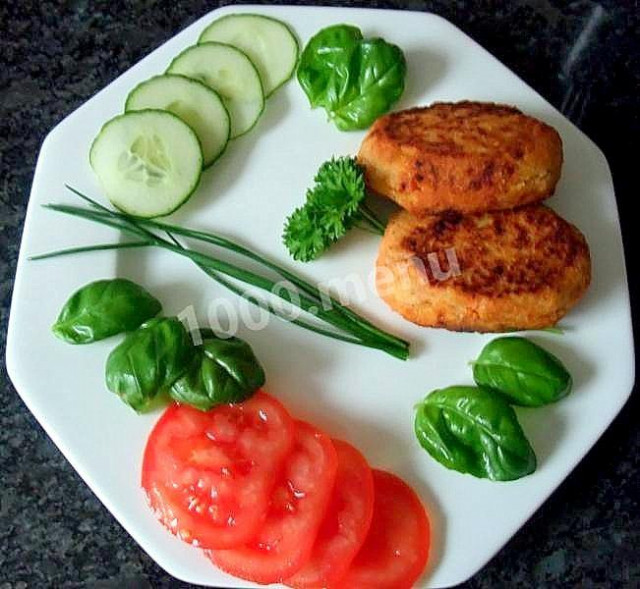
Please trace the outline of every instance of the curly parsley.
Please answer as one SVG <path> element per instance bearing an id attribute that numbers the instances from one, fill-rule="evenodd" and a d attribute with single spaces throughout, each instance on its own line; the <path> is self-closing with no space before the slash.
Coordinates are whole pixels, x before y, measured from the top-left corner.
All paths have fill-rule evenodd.
<path id="1" fill-rule="evenodd" d="M 306 262 L 316 259 L 334 243 L 344 236 L 352 227 L 357 226 L 382 234 L 385 226 L 364 203 L 366 194 L 363 170 L 353 157 L 332 158 L 321 165 L 314 179 L 315 185 L 307 191 L 306 202 L 302 207 L 296 209 L 286 220 L 283 235 L 284 243 L 295 260 Z"/>

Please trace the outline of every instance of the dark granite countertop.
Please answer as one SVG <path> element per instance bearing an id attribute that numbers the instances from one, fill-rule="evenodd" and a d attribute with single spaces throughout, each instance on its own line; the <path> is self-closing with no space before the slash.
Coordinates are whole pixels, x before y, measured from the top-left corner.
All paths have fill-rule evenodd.
<path id="1" fill-rule="evenodd" d="M 24 215 L 37 154 L 45 135 L 55 124 L 150 51 L 208 11 L 229 2 L 146 0 L 74 0 L 40 1 L 0 2 L 0 334 L 3 359 L 11 293 Z M 637 310 L 639 264 L 632 254 L 637 238 L 631 206 L 638 189 L 631 158 L 636 158 L 640 127 L 638 119 L 640 5 L 636 0 L 571 1 L 547 0 L 441 0 L 429 1 L 407 0 L 391 2 L 328 2 L 324 4 L 428 10 L 444 16 L 474 38 L 565 113 L 603 149 L 611 165 L 622 220 L 632 298 Z M 87 488 L 24 406 L 7 377 L 4 361 L 0 367 L 0 474 L 0 589 L 35 587 L 176 587 L 184 585 L 165 574 L 135 543 Z M 625 408 L 588 456 L 506 547 L 466 585 L 470 587 L 640 587 L 640 436 L 636 421 L 640 406 L 636 390 Z"/>

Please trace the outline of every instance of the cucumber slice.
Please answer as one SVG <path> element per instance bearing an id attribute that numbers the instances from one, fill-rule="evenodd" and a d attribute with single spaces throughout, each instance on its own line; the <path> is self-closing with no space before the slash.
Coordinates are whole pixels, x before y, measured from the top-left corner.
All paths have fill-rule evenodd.
<path id="1" fill-rule="evenodd" d="M 264 95 L 259 75 L 253 63 L 241 50 L 226 44 L 210 42 L 190 47 L 174 58 L 167 71 L 168 73 L 179 74 L 201 81 L 218 93 L 222 99 L 229 113 L 231 124 L 231 138 L 235 138 L 249 131 L 256 123 L 264 108 Z"/>
<path id="2" fill-rule="evenodd" d="M 296 37 L 285 23 L 273 18 L 255 14 L 232 14 L 223 17 L 213 22 L 204 30 L 199 39 L 199 43 L 214 41 L 228 44 L 243 50 L 257 67 L 267 97 L 291 77 L 295 69 L 299 53 L 299 47 Z"/>
<path id="3" fill-rule="evenodd" d="M 125 112 L 149 109 L 166 110 L 176 115 L 191 127 L 199 138 L 202 148 L 205 168 L 211 165 L 224 151 L 230 136 L 230 120 L 225 106 L 216 92 L 201 82 L 179 75 L 167 75 L 156 76 L 139 84 L 128 95 L 125 106 Z"/>
<path id="4" fill-rule="evenodd" d="M 197 187 L 202 171 L 203 158 L 200 143 L 194 131 L 178 117 L 167 111 L 157 110 L 140 110 L 119 115 L 105 123 L 93 142 L 90 152 L 90 162 L 107 196 L 114 206 L 129 214 L 145 218 L 167 215 L 182 205 Z"/>

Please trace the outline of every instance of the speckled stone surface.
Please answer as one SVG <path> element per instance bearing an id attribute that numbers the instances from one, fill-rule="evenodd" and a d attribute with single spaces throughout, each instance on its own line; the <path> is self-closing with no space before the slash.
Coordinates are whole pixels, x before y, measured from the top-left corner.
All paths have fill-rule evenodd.
<path id="1" fill-rule="evenodd" d="M 60 120 L 154 48 L 205 13 L 228 2 L 138 0 L 134 1 L 106 0 L 13 1 L 0 1 L 0 334 L 3 359 L 12 286 L 26 204 L 38 150 L 47 132 Z M 623 0 L 561 2 L 553 0 L 465 1 L 405 1 L 387 2 L 328 2 L 324 4 L 429 10 L 447 18 L 488 49 L 573 120 L 603 149 L 611 165 L 621 214 L 634 311 L 637 311 L 638 277 L 635 218 L 630 209 L 639 191 L 636 179 L 640 74 L 639 44 L 640 8 L 637 1 Z M 59 587 L 124 588 L 186 586 L 168 576 L 142 551 L 96 499 L 28 412 L 8 379 L 3 361 L 0 370 L 0 589 Z M 554 495 L 492 561 L 465 585 L 472 588 L 521 587 L 640 587 L 640 438 L 637 417 L 640 405 L 636 391 L 623 411 L 593 450 Z"/>

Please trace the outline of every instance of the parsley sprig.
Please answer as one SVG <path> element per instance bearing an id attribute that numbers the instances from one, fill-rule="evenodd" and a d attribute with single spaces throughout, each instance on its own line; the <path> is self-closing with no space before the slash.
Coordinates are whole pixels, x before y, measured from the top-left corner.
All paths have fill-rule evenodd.
<path id="1" fill-rule="evenodd" d="M 283 235 L 284 243 L 295 260 L 306 262 L 316 259 L 334 243 L 340 239 L 355 226 L 383 235 L 384 225 L 366 205 L 364 201 L 366 194 L 363 170 L 351 156 L 330 159 L 320 167 L 314 179 L 315 185 L 307 191 L 305 204 L 294 211 L 286 220 Z"/>

